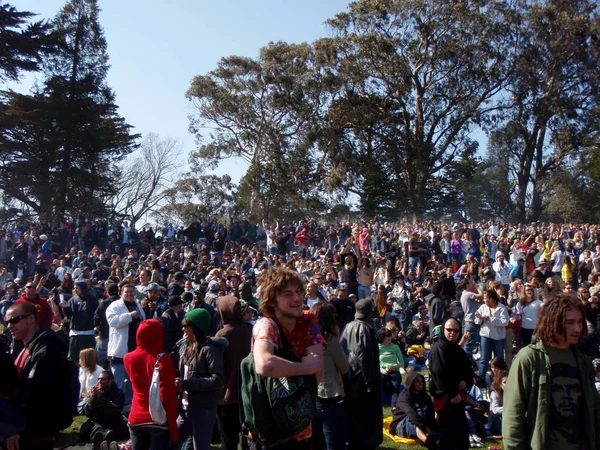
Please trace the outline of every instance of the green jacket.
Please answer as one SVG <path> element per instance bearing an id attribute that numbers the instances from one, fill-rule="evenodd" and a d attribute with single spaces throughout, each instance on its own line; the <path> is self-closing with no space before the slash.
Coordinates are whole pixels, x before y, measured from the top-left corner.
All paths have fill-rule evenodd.
<path id="1" fill-rule="evenodd" d="M 549 420 L 549 406 L 551 395 L 550 360 L 542 341 L 521 349 L 515 358 L 511 366 L 504 395 L 504 406 L 502 424 L 503 445 L 505 450 L 544 450 Z M 582 389 L 585 406 L 584 429 L 587 430 L 585 449 L 600 450 L 600 439 L 595 436 L 600 428 L 600 404 L 594 382 L 592 361 L 579 350 L 574 349 L 575 358 L 582 378 Z"/>

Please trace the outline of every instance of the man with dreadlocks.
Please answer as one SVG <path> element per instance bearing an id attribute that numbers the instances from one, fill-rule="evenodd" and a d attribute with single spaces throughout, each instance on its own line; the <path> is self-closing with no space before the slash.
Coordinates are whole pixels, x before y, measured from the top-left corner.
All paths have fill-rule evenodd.
<path id="1" fill-rule="evenodd" d="M 504 394 L 504 406 L 502 426 L 504 449 L 509 450 L 517 449 L 548 450 L 600 450 L 600 406 L 594 383 L 594 373 L 592 363 L 576 346 L 585 330 L 585 318 L 583 306 L 577 298 L 568 294 L 559 294 L 544 304 L 538 322 L 533 343 L 520 351 L 512 364 Z"/>

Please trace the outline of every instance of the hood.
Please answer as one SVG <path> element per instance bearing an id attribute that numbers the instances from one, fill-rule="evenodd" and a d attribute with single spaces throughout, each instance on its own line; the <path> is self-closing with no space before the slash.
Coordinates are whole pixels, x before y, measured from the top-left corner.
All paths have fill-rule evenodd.
<path id="1" fill-rule="evenodd" d="M 422 378 L 424 388 L 423 392 L 426 392 L 426 388 L 425 377 L 421 374 L 418 372 L 414 370 L 413 370 L 408 373 L 406 380 L 406 389 L 409 395 L 412 394 L 411 387 L 413 383 L 418 377 Z"/>
<path id="2" fill-rule="evenodd" d="M 462 337 L 462 327 L 460 322 L 456 319 L 452 318 L 448 318 L 442 323 L 440 332 L 439 337 L 439 341 L 447 345 L 453 345 L 445 336 L 444 330 L 446 322 L 449 320 L 453 320 L 458 322 L 459 329 L 460 329 L 458 338 L 456 342 L 456 343 L 453 344 L 458 346 L 458 343 Z"/>
<path id="3" fill-rule="evenodd" d="M 154 319 L 148 319 L 150 320 L 145 320 L 139 325 L 136 336 L 136 340 L 138 347 L 151 354 L 152 355 L 157 355 L 164 351 L 164 337 L 163 328 L 159 321 Z"/>
<path id="4" fill-rule="evenodd" d="M 52 330 L 48 329 L 40 329 L 33 337 L 27 345 L 28 349 L 33 349 L 37 345 L 45 341 L 49 341 L 53 340 L 58 342 L 65 355 L 67 354 L 68 348 L 67 344 Z"/>
<path id="5" fill-rule="evenodd" d="M 230 322 L 237 321 L 242 321 L 241 302 L 234 296 L 223 296 L 217 298 L 217 306 L 219 313 L 222 317 L 224 323 L 226 324 Z"/>
<path id="6" fill-rule="evenodd" d="M 222 337 L 208 337 L 206 342 L 211 344 L 218 348 L 223 352 L 228 345 L 228 340 Z"/>

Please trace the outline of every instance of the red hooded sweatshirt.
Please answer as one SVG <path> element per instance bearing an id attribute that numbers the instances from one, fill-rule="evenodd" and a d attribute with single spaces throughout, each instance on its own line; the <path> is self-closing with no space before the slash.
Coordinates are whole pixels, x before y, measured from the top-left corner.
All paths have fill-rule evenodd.
<path id="1" fill-rule="evenodd" d="M 131 381 L 133 389 L 133 395 L 132 408 L 128 420 L 132 425 L 149 424 L 153 423 L 149 410 L 149 391 L 157 355 L 164 351 L 164 344 L 163 327 L 157 319 L 144 320 L 140 325 L 136 333 L 137 349 L 124 356 L 124 364 Z M 177 402 L 175 382 L 175 372 L 173 363 L 169 355 L 165 354 L 161 358 L 159 365 L 160 381 L 160 396 L 167 415 L 167 424 L 169 429 L 171 441 L 178 441 L 178 430 L 176 422 L 177 414 Z"/>
<path id="2" fill-rule="evenodd" d="M 20 303 L 27 302 L 31 303 L 35 305 L 38 312 L 38 325 L 41 327 L 50 329 L 52 325 L 53 314 L 50 306 L 45 298 L 43 298 L 36 294 L 35 298 L 31 300 L 24 296 L 16 300 L 15 303 Z"/>

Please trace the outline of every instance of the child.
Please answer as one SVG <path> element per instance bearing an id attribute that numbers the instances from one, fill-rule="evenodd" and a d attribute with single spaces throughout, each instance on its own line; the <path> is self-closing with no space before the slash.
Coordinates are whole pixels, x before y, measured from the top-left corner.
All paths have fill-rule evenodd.
<path id="1" fill-rule="evenodd" d="M 398 345 L 392 343 L 393 335 L 392 331 L 386 328 L 382 328 L 377 331 L 376 338 L 379 344 L 379 355 L 382 386 L 382 390 L 387 397 L 390 398 L 392 408 L 394 408 L 399 394 L 403 390 L 402 381 L 402 376 L 400 370 L 404 368 L 404 358 Z"/>
<path id="2" fill-rule="evenodd" d="M 508 376 L 508 372 L 503 370 L 497 370 L 492 385 L 491 403 L 488 418 L 488 422 L 489 430 L 492 435 L 501 435 L 502 425 L 503 401 L 503 392 L 506 386 L 506 381 Z"/>
<path id="3" fill-rule="evenodd" d="M 418 439 L 430 450 L 437 449 L 437 447 L 434 431 L 438 429 L 432 400 L 425 390 L 425 377 L 412 369 L 408 374 L 406 381 L 406 389 L 399 395 L 393 411 L 393 418 L 389 430 L 391 434 L 406 438 Z"/>

